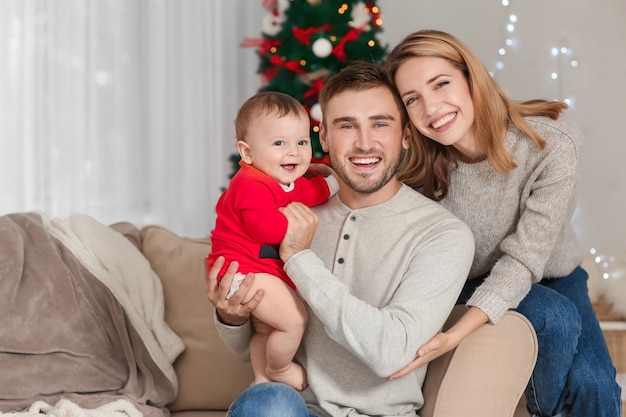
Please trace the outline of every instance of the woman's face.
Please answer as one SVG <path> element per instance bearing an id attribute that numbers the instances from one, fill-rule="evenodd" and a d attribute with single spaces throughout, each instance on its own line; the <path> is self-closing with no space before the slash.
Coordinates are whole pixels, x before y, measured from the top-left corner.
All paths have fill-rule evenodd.
<path id="1" fill-rule="evenodd" d="M 467 79 L 462 72 L 445 59 L 436 57 L 414 57 L 403 62 L 399 67 L 395 76 L 395 83 L 407 110 L 411 121 L 417 130 L 425 136 L 443 145 L 453 146 L 469 159 L 477 158 L 482 154 L 477 144 L 473 130 L 474 118 L 474 109 Z"/>

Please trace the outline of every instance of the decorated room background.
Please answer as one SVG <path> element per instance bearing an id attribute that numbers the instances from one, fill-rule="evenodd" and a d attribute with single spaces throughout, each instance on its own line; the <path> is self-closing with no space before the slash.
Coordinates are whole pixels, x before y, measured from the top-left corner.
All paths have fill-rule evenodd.
<path id="1" fill-rule="evenodd" d="M 277 87 L 291 86 L 312 112 L 312 134 L 315 135 L 315 96 L 321 74 L 333 71 L 357 54 L 377 60 L 406 34 L 424 27 L 451 31 L 473 48 L 506 91 L 515 99 L 542 98 L 567 100 L 571 107 L 564 116 L 582 130 L 584 139 L 576 227 L 584 246 L 607 262 L 605 270 L 626 271 L 626 163 L 626 135 L 621 125 L 626 108 L 626 53 L 622 44 L 626 36 L 626 3 L 622 0 L 552 0 L 493 0 L 424 2 L 412 0 L 347 1 L 323 0 L 133 0 L 62 0 L 46 3 L 34 0 L 3 0 L 0 14 L 0 213 L 40 210 L 59 217 L 78 211 L 108 223 L 126 219 L 139 225 L 159 223 L 185 236 L 205 237 L 213 227 L 215 202 L 232 173 L 235 148 L 233 122 L 237 109 L 247 97 L 274 81 Z M 297 50 L 284 50 L 271 43 L 268 28 L 294 36 L 282 39 L 282 47 L 291 42 Z M 297 20 L 306 8 L 320 7 L 309 22 Z M 288 7 L 300 10 L 290 17 Z M 269 51 L 278 47 L 279 58 Z"/>

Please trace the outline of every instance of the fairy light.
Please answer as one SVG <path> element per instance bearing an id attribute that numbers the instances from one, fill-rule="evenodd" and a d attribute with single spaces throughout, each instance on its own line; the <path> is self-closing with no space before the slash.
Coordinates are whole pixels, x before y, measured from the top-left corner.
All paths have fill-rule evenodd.
<path id="1" fill-rule="evenodd" d="M 560 45 L 552 46 L 550 49 L 550 53 L 555 61 L 556 69 L 550 72 L 549 76 L 552 80 L 557 81 L 558 99 L 565 101 L 571 108 L 575 101 L 571 98 L 565 97 L 564 88 L 565 79 L 564 74 L 567 69 L 573 69 L 578 68 L 579 64 L 578 59 L 574 58 L 572 49 L 568 45 L 567 39 L 561 38 Z"/>
<path id="2" fill-rule="evenodd" d="M 550 54 L 555 63 L 552 69 L 550 68 L 547 75 L 551 81 L 557 83 L 558 95 L 557 99 L 562 100 L 572 107 L 575 100 L 571 97 L 565 97 L 564 90 L 564 85 L 567 79 L 565 71 L 578 68 L 580 64 L 579 60 L 573 56 L 573 51 L 568 45 L 565 38 L 558 43 L 550 48 Z M 501 0 L 501 4 L 504 9 L 505 22 L 503 22 L 502 32 L 504 38 L 502 43 L 496 50 L 497 57 L 493 65 L 493 69 L 489 73 L 491 77 L 496 78 L 506 68 L 506 58 L 508 55 L 515 56 L 512 52 L 517 47 L 518 41 L 517 26 L 520 21 L 519 16 L 511 10 L 512 0 Z"/>
<path id="3" fill-rule="evenodd" d="M 511 13 L 507 13 L 507 21 L 504 26 L 505 35 L 503 45 L 497 49 L 497 54 L 500 58 L 495 62 L 495 70 L 490 72 L 490 77 L 496 77 L 497 73 L 501 72 L 505 68 L 505 63 L 503 59 L 507 54 L 510 49 L 514 48 L 516 44 L 515 39 L 516 24 L 518 21 L 518 15 Z M 511 5 L 509 0 L 502 0 L 501 3 L 503 7 L 507 8 Z"/>

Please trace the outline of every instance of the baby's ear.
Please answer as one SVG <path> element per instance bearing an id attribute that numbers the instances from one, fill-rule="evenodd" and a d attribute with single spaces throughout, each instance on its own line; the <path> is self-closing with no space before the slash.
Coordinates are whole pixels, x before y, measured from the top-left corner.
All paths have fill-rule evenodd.
<path id="1" fill-rule="evenodd" d="M 237 142 L 237 146 L 238 154 L 239 152 L 241 158 L 245 163 L 250 164 L 252 163 L 252 159 L 251 152 L 249 145 L 244 141 L 239 141 Z"/>

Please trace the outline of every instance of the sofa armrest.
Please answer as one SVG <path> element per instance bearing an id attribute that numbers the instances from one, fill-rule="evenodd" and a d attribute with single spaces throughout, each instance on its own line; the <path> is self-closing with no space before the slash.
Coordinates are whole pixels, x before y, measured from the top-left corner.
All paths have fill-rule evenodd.
<path id="1" fill-rule="evenodd" d="M 535 333 L 529 321 L 518 312 L 508 311 L 498 324 L 485 324 L 470 335 L 454 350 L 433 361 L 429 366 L 423 389 L 425 402 L 420 412 L 420 417 L 454 417 L 458 416 L 505 417 L 513 416 L 535 365 L 537 354 L 537 341 Z M 465 306 L 456 306 L 446 324 L 445 328 L 449 328 L 465 312 Z"/>
<path id="2" fill-rule="evenodd" d="M 123 221 L 109 225 L 111 228 L 126 237 L 140 252 L 143 250 L 142 245 L 140 233 L 137 227 L 133 224 L 129 222 Z"/>

